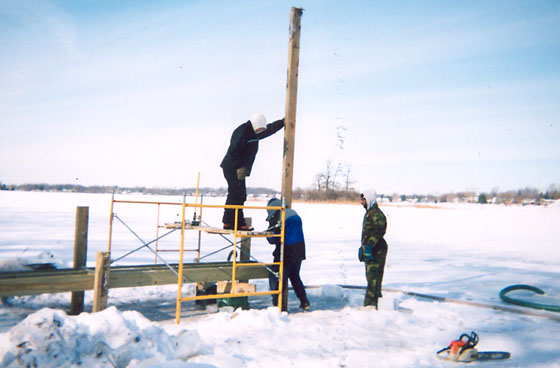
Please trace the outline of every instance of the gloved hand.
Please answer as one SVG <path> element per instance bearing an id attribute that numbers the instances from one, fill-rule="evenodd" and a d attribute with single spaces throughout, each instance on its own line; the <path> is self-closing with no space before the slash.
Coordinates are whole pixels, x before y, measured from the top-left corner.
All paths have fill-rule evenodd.
<path id="1" fill-rule="evenodd" d="M 363 254 L 363 258 L 365 262 L 374 261 L 375 261 L 375 259 L 373 249 L 374 247 L 371 245 L 364 245 L 361 247 Z"/>
<path id="2" fill-rule="evenodd" d="M 237 169 L 237 176 L 238 180 L 242 181 L 243 180 L 248 176 L 248 172 L 247 168 L 243 167 Z"/>

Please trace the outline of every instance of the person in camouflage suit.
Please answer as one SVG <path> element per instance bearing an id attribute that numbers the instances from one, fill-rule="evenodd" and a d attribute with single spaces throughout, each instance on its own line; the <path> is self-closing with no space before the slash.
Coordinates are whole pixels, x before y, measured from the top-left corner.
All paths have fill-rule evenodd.
<path id="1" fill-rule="evenodd" d="M 381 289 L 384 270 L 388 247 L 384 237 L 387 225 L 386 218 L 383 212 L 379 209 L 376 198 L 376 192 L 372 190 L 368 190 L 361 194 L 361 203 L 366 209 L 366 213 L 363 220 L 361 246 L 359 250 L 359 257 L 360 261 L 365 263 L 365 267 L 367 283 L 367 288 L 364 301 L 364 306 L 374 306 L 377 310 L 378 298 L 382 297 Z"/>

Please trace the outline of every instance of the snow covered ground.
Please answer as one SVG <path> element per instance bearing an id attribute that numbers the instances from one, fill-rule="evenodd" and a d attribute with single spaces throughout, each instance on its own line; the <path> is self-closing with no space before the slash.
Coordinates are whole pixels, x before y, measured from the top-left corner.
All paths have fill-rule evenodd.
<path id="1" fill-rule="evenodd" d="M 365 285 L 364 268 L 356 258 L 364 210 L 358 205 L 293 203 L 303 220 L 307 246 L 307 258 L 302 267 L 302 278 L 308 289 L 313 311 L 305 313 L 299 312 L 297 299 L 291 294 L 288 314 L 269 307 L 269 297 L 250 298 L 251 310 L 196 311 L 195 305 L 186 305 L 181 325 L 173 323 L 177 287 L 169 286 L 109 290 L 109 309 L 96 314 L 66 315 L 70 298 L 69 293 L 10 298 L 0 309 L 0 367 L 35 366 L 172 367 L 447 367 L 456 365 L 438 359 L 434 353 L 462 334 L 476 331 L 480 337 L 479 350 L 509 351 L 512 356 L 508 361 L 469 364 L 473 366 L 510 367 L 560 367 L 560 313 L 542 312 L 555 318 L 534 316 L 412 297 L 401 292 L 385 291 L 379 310 L 361 307 L 363 290 L 342 288 L 336 285 Z M 504 306 L 497 295 L 501 289 L 512 284 L 530 284 L 545 290 L 547 295 L 538 297 L 528 292 L 515 292 L 517 297 L 560 306 L 560 204 L 547 207 L 447 204 L 419 207 L 385 204 L 381 208 L 387 214 L 389 251 L 384 283 L 385 290 L 413 291 L 437 296 Z M 88 266 L 94 266 L 95 252 L 106 251 L 109 227 L 110 195 L 61 193 L 0 192 L 0 268 L 24 267 L 29 262 L 54 262 L 61 266 L 71 266 L 76 206 L 89 206 Z M 146 242 L 156 237 L 157 206 L 116 204 L 114 212 Z M 112 256 L 113 260 L 142 244 L 117 220 L 114 225 Z M 270 261 L 272 248 L 264 239 L 253 240 L 252 253 L 259 260 Z M 154 263 L 154 254 L 144 249 L 122 260 L 119 264 Z M 204 255 L 227 245 L 221 237 L 205 235 L 202 239 Z M 160 223 L 179 221 L 179 206 L 161 207 Z M 220 225 L 221 211 L 203 209 L 203 220 L 214 226 Z M 264 211 L 247 210 L 257 230 L 266 227 Z M 180 203 L 181 198 L 127 195 L 116 199 L 157 200 Z M 177 248 L 177 234 L 171 234 L 159 243 L 160 248 Z M 224 261 L 228 251 L 204 259 L 208 261 Z M 204 198 L 204 204 L 223 204 L 224 198 Z M 161 253 L 168 262 L 176 262 L 176 253 Z M 267 289 L 265 280 L 256 281 L 258 291 Z M 91 310 L 91 293 L 86 292 L 86 310 Z M 196 244 L 197 237 L 192 233 L 188 241 Z M 266 205 L 255 201 L 246 204 Z"/>

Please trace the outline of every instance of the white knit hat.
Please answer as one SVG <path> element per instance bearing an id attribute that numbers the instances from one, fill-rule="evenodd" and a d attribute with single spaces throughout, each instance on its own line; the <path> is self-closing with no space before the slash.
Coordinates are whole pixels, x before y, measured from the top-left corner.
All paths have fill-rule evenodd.
<path id="1" fill-rule="evenodd" d="M 250 121 L 255 132 L 259 129 L 266 129 L 267 122 L 266 119 L 264 115 L 259 113 L 258 113 L 251 115 Z"/>
<path id="2" fill-rule="evenodd" d="M 367 208 L 369 208 L 374 205 L 373 204 L 377 203 L 377 194 L 375 190 L 375 189 L 370 188 L 365 190 L 362 193 L 366 200 L 367 206 Z"/>

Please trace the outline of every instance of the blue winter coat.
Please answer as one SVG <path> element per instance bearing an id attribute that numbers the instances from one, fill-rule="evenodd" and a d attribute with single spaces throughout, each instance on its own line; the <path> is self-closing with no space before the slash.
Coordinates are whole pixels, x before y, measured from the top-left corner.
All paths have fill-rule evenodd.
<path id="1" fill-rule="evenodd" d="M 299 215 L 293 209 L 286 209 L 285 228 L 286 226 L 284 237 L 285 257 L 284 262 L 292 262 L 301 261 L 306 259 L 304 234 L 303 235 L 302 221 Z M 273 253 L 274 261 L 279 262 L 280 258 L 281 241 L 279 237 L 268 237 L 267 239 L 271 244 L 275 244 L 276 247 Z M 276 217 L 269 222 L 272 227 L 279 221 L 279 216 L 274 216 Z M 275 228 L 274 233 L 279 234 L 280 232 L 280 228 Z"/>

